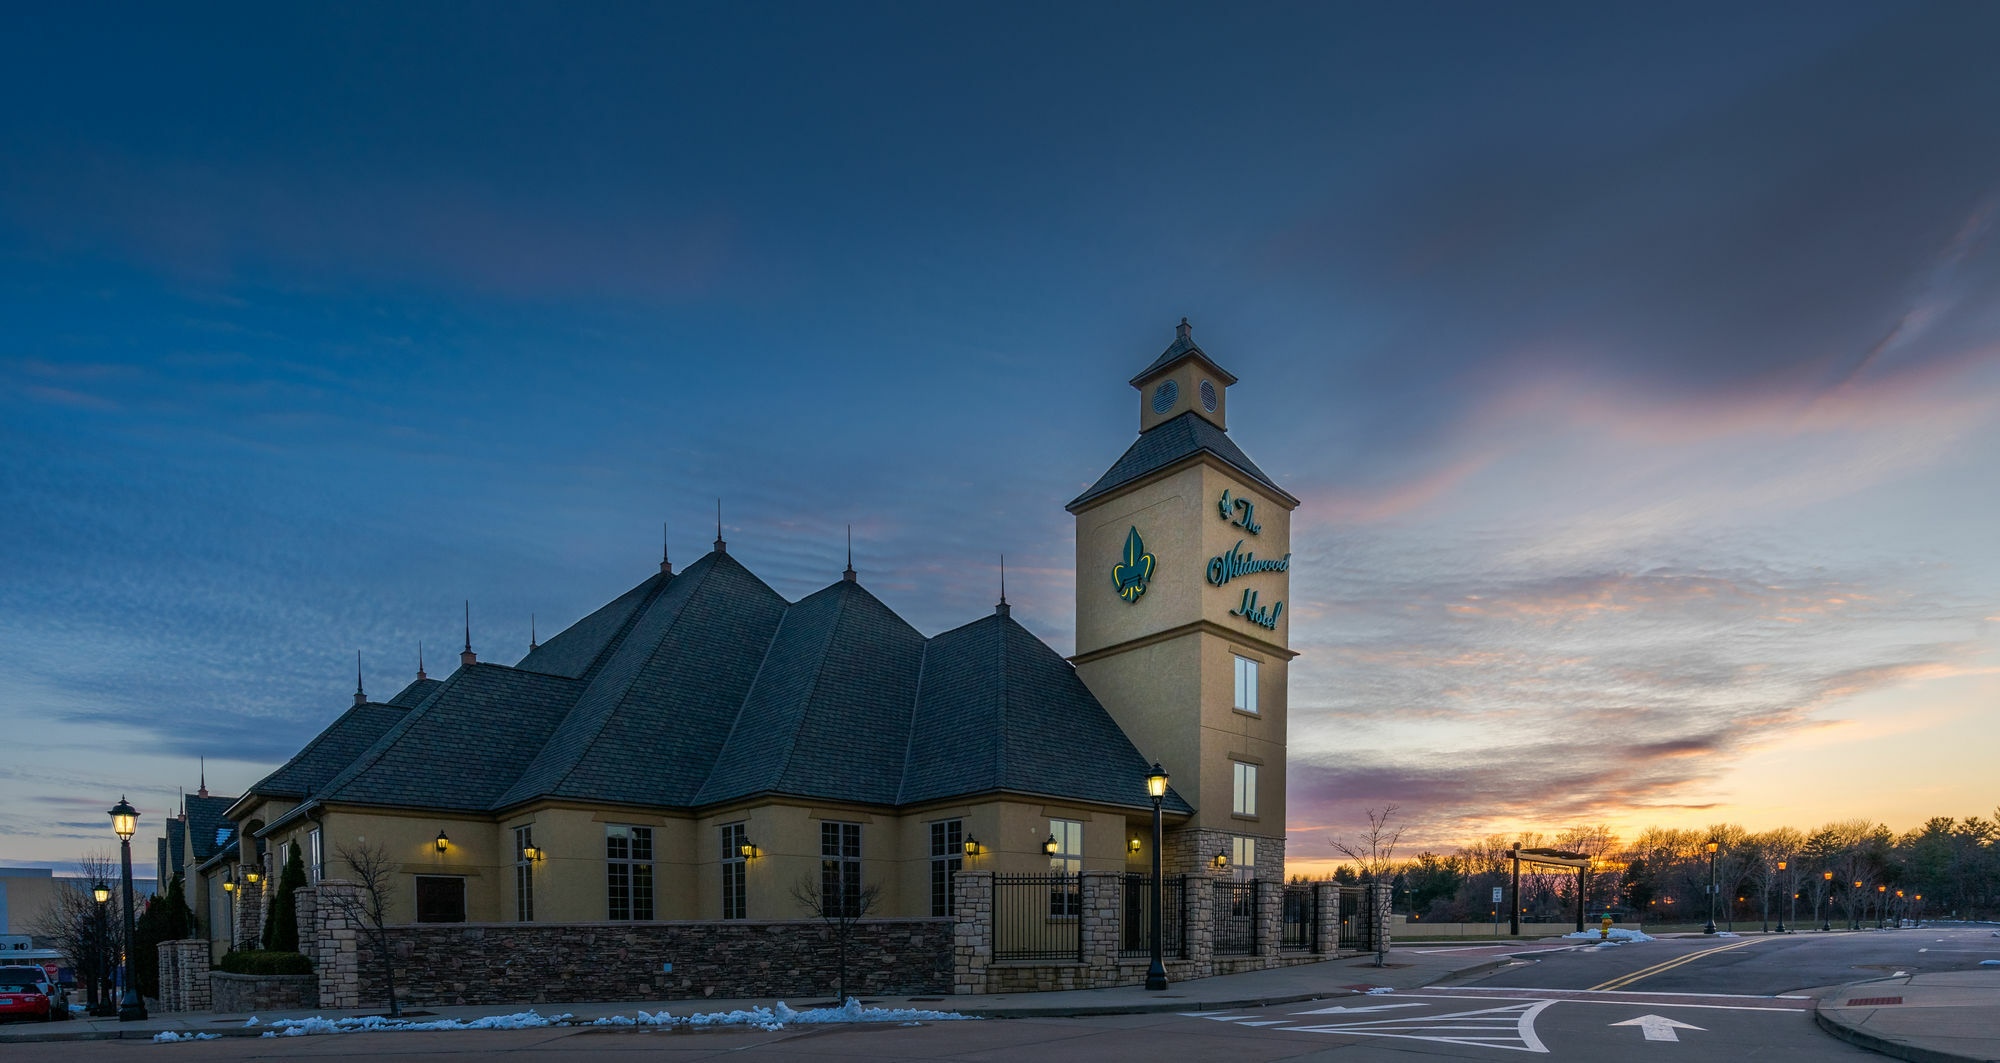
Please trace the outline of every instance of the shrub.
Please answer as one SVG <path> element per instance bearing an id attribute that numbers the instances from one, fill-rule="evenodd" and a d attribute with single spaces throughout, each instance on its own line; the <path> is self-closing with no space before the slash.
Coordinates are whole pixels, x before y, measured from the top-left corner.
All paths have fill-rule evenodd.
<path id="1" fill-rule="evenodd" d="M 294 891 L 307 885 L 300 847 L 295 841 L 290 847 L 288 858 L 283 866 L 277 887 L 273 894 L 264 929 L 262 943 L 264 950 L 274 952 L 296 953 L 300 945 L 296 917 L 296 903 Z"/>
<path id="2" fill-rule="evenodd" d="M 313 973 L 308 957 L 296 952 L 280 952 L 256 950 L 227 952 L 215 965 L 215 969 L 226 973 L 252 975 L 296 975 Z"/>

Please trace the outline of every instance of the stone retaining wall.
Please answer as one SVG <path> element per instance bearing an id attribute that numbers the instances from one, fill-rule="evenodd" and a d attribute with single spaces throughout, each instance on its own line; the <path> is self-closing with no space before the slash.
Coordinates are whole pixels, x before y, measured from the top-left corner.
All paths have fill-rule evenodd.
<path id="1" fill-rule="evenodd" d="M 247 975 L 213 971 L 208 977 L 211 987 L 212 1011 L 224 1014 L 310 1009 L 319 1007 L 318 981 L 316 975 Z"/>
<path id="2" fill-rule="evenodd" d="M 211 1005 L 210 970 L 210 942 L 204 939 L 182 939 L 160 943 L 157 947 L 159 982 L 158 1010 L 165 1014 L 209 1009 Z"/>

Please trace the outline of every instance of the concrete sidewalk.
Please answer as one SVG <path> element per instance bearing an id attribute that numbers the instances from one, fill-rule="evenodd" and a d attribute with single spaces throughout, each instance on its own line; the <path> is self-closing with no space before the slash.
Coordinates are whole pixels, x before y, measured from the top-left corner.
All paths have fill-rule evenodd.
<path id="1" fill-rule="evenodd" d="M 1924 973 L 1844 985 L 1821 994 L 1815 1012 L 1816 1022 L 1827 1032 L 1862 1047 L 1914 1063 L 1986 1063 L 2000 1059 L 2000 968 L 1963 971 Z"/>
<path id="2" fill-rule="evenodd" d="M 1458 974 L 1504 963 L 1512 955 L 1576 947 L 1574 943 L 1543 941 L 1490 946 L 1416 947 L 1391 951 L 1386 967 L 1375 967 L 1373 955 L 1182 982 L 1161 993 L 1130 987 L 1038 993 L 910 997 L 867 996 L 863 1002 L 871 1007 L 937 1010 L 989 1018 L 1065 1017 L 1250 1007 L 1365 993 L 1372 988 L 1413 989 Z M 138 1021 L 81 1017 L 64 1022 L 11 1024 L 0 1028 L 0 1042 L 149 1039 L 162 1032 L 257 1036 L 265 1029 L 244 1026 L 250 1015 L 194 1012 L 154 1016 Z M 544 1016 L 570 1015 L 580 1022 L 643 1011 L 681 1016 L 773 1006 L 776 998 L 413 1007 L 405 1013 L 412 1021 L 467 1020 L 532 1010 Z M 261 1022 L 317 1016 L 334 1019 L 383 1014 L 380 1008 L 353 1010 L 320 1009 L 258 1013 Z M 799 1010 L 828 1001 L 817 997 L 786 1001 Z"/>

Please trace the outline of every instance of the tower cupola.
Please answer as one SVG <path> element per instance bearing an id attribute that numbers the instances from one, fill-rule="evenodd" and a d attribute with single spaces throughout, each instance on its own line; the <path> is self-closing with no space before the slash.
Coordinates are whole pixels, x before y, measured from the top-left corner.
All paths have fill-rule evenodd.
<path id="1" fill-rule="evenodd" d="M 1193 413 L 1226 431 L 1226 391 L 1237 379 L 1194 343 L 1191 337 L 1191 327 L 1184 316 L 1176 329 L 1176 340 L 1145 369 L 1129 381 L 1140 393 L 1140 431 L 1144 432 L 1185 413 Z"/>

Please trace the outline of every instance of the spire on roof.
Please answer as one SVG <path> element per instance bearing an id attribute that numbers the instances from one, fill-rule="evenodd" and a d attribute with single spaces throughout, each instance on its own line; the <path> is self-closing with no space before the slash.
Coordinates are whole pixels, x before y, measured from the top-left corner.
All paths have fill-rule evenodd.
<path id="1" fill-rule="evenodd" d="M 535 616 L 531 611 L 531 637 L 530 648 L 531 652 L 535 651 L 538 647 L 535 624 Z"/>
<path id="2" fill-rule="evenodd" d="M 363 687 L 361 653 L 357 649 L 357 686 L 354 696 L 354 704 L 358 706 L 366 703 L 367 699 Z"/>
<path id="3" fill-rule="evenodd" d="M 726 543 L 723 536 L 721 509 L 721 499 L 717 498 L 717 535 L 714 545 L 715 552 L 726 553 Z"/>
<path id="4" fill-rule="evenodd" d="M 465 604 L 465 641 L 464 648 L 461 654 L 461 667 L 473 665 L 477 660 L 470 643 L 469 617 L 469 599 Z"/>
<path id="5" fill-rule="evenodd" d="M 427 679 L 424 666 L 424 661 L 421 640 L 418 643 L 419 659 L 416 680 L 423 681 Z"/>
<path id="6" fill-rule="evenodd" d="M 843 579 L 848 582 L 855 582 L 857 577 L 852 561 L 852 527 L 850 523 L 847 527 L 847 563 L 843 575 Z"/>
<path id="7" fill-rule="evenodd" d="M 670 550 L 667 542 L 668 532 L 668 523 L 663 521 L 663 553 L 660 570 L 663 574 L 672 575 L 672 566 L 670 558 Z"/>
<path id="8" fill-rule="evenodd" d="M 1010 608 L 1005 595 L 1005 576 L 1004 553 L 1000 557 L 1000 592 L 999 601 L 995 608 L 996 615 L 1006 616 L 1010 614 Z"/>
<path id="9" fill-rule="evenodd" d="M 198 759 L 200 771 L 200 782 L 197 796 L 206 798 L 205 797 L 209 796 L 205 781 L 205 756 Z"/>
<path id="10" fill-rule="evenodd" d="M 1186 317 L 1184 315 L 1177 327 L 1177 339 L 1183 341 L 1191 341 L 1191 327 Z"/>

